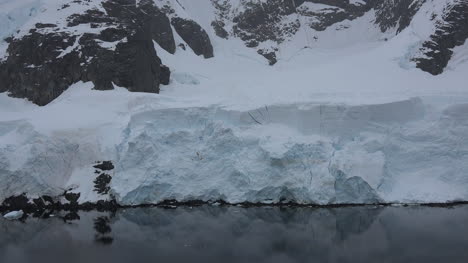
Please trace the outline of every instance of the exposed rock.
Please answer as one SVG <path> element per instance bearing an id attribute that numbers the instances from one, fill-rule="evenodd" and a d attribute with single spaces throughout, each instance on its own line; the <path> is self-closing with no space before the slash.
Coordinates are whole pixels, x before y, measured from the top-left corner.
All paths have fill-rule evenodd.
<path id="1" fill-rule="evenodd" d="M 4 85 L 4 89 L 10 92 L 10 96 L 23 98 L 27 98 L 35 103 L 39 105 L 45 105 L 57 97 L 72 84 L 80 80 L 82 71 L 80 65 L 81 60 L 77 51 L 70 52 L 61 56 L 62 52 L 73 45 L 76 40 L 76 36 L 71 36 L 64 33 L 47 33 L 43 34 L 35 32 L 20 39 L 14 39 L 8 48 L 9 57 L 1 67 L 1 80 Z"/>
<path id="2" fill-rule="evenodd" d="M 273 65 L 277 63 L 276 53 L 272 51 L 260 50 L 258 50 L 257 53 L 263 56 L 269 61 L 269 65 Z"/>
<path id="3" fill-rule="evenodd" d="M 105 161 L 103 162 L 98 164 L 94 166 L 93 167 L 97 169 L 99 169 L 105 171 L 113 170 L 115 168 L 112 162 L 110 161 Z"/>
<path id="4" fill-rule="evenodd" d="M 179 17 L 175 17 L 170 20 L 176 31 L 189 46 L 193 50 L 196 55 L 202 55 L 206 58 L 214 57 L 212 44 L 207 33 L 199 24 L 192 20 L 184 19 Z"/>
<path id="5" fill-rule="evenodd" d="M 324 0 L 309 0 L 304 2 L 314 3 L 317 4 L 328 5 L 329 7 L 316 10 L 314 7 L 311 11 L 306 5 L 299 6 L 297 9 L 298 14 L 307 18 L 306 23 L 312 28 L 318 31 L 322 31 L 335 24 L 342 21 L 347 20 L 353 20 L 364 15 L 368 11 L 372 8 L 371 2 L 367 1 L 365 4 L 361 4 L 355 5 L 346 0 L 334 0 L 330 1 Z"/>
<path id="6" fill-rule="evenodd" d="M 44 200 L 41 198 L 35 198 L 34 200 L 33 198 L 33 202 L 38 208 L 42 208 L 46 206 Z"/>
<path id="7" fill-rule="evenodd" d="M 68 18 L 68 27 L 72 27 L 77 26 L 81 24 L 86 24 L 90 23 L 97 24 L 102 24 L 111 25 L 115 22 L 113 18 L 109 17 L 103 12 L 99 10 L 93 9 L 91 9 L 86 11 L 82 14 L 74 14 L 69 17 Z"/>
<path id="8" fill-rule="evenodd" d="M 295 6 L 293 1 L 271 0 L 266 1 L 256 2 L 248 2 L 245 6 L 245 10 L 235 17 L 233 19 L 234 24 L 233 31 L 236 36 L 247 42 L 254 40 L 257 42 L 263 42 L 269 40 L 277 42 L 283 42 L 286 36 L 290 36 L 296 33 L 300 25 L 299 20 L 286 24 L 281 23 L 283 17 L 296 11 Z M 253 46 L 252 43 L 249 45 Z"/>
<path id="9" fill-rule="evenodd" d="M 382 32 L 384 32 L 390 29 L 397 27 L 397 33 L 401 32 L 404 29 L 409 26 L 410 23 L 414 16 L 421 6 L 426 0 L 380 0 L 375 2 L 376 18 L 376 22 L 379 26 Z"/>
<path id="10" fill-rule="evenodd" d="M 211 24 L 213 28 L 214 29 L 217 36 L 221 38 L 228 39 L 229 35 L 229 33 L 224 29 L 225 23 L 221 21 L 213 21 Z"/>
<path id="11" fill-rule="evenodd" d="M 423 43 L 421 50 L 423 55 L 414 59 L 417 63 L 417 67 L 434 75 L 442 74 L 453 54 L 453 48 L 457 46 L 463 45 L 468 38 L 468 1 L 459 1 L 453 5 L 446 7 L 443 17 L 443 21 L 438 22 L 436 31 L 431 35 L 430 40 Z"/>
<path id="12" fill-rule="evenodd" d="M 280 44 L 289 39 L 297 33 L 301 27 L 305 26 L 317 31 L 322 31 L 339 22 L 346 20 L 352 20 L 362 16 L 374 6 L 371 2 L 362 4 L 353 4 L 346 0 L 300 0 L 288 1 L 278 0 L 256 1 L 247 1 L 243 2 L 243 9 L 231 18 L 228 10 L 233 8 L 230 3 L 222 0 L 212 0 L 216 9 L 217 19 L 211 24 L 218 36 L 225 38 L 230 34 L 224 28 L 227 20 L 233 23 L 232 29 L 233 35 L 242 39 L 247 47 L 255 48 L 268 41 L 273 43 Z M 265 57 L 266 54 L 271 66 L 277 62 L 272 52 L 263 52 L 257 52 Z M 267 48 L 276 48 L 273 44 Z"/>
<path id="13" fill-rule="evenodd" d="M 71 85 L 79 81 L 92 81 L 97 90 L 109 90 L 114 88 L 114 84 L 132 91 L 158 93 L 160 83 L 167 83 L 171 71 L 162 64 L 160 59 L 157 55 L 153 45 L 153 39 L 169 52 L 175 52 L 175 45 L 169 21 L 166 15 L 162 12 L 148 0 L 141 1 L 138 6 L 135 0 L 109 0 L 101 3 L 106 12 L 94 9 L 88 10 L 82 14 L 75 14 L 68 17 L 68 27 L 72 28 L 82 24 L 90 24 L 91 28 L 104 28 L 99 34 L 93 33 L 86 33 L 75 35 L 68 30 L 61 32 L 51 31 L 52 24 L 36 24 L 36 30 L 20 38 L 14 38 L 11 42 L 7 51 L 9 55 L 4 63 L 0 63 L 0 81 L 4 84 L 0 88 L 0 92 L 9 91 L 10 96 L 28 99 L 39 105 L 46 105 L 57 97 Z"/>
<path id="14" fill-rule="evenodd" d="M 160 80 L 161 84 L 166 85 L 168 85 L 170 82 L 171 71 L 170 71 L 169 67 L 165 66 L 166 65 L 161 65 Z"/>
<path id="15" fill-rule="evenodd" d="M 74 193 L 66 192 L 64 195 L 65 199 L 71 203 L 69 204 L 76 205 L 78 204 L 78 199 L 80 198 L 81 194 L 79 193 Z"/>
<path id="16" fill-rule="evenodd" d="M 29 203 L 29 199 L 25 196 L 27 195 L 21 194 L 23 195 L 13 196 L 6 198 L 2 204 L 2 207 L 8 208 L 12 208 L 18 210 L 23 209 L 21 210 L 26 210 L 33 206 L 33 205 Z"/>
<path id="17" fill-rule="evenodd" d="M 94 191 L 102 195 L 107 194 L 110 190 L 110 189 L 109 185 L 112 179 L 112 178 L 110 175 L 103 173 L 98 176 L 97 177 L 94 181 L 95 186 L 94 187 Z"/>
<path id="18" fill-rule="evenodd" d="M 154 6 L 152 0 L 142 0 L 139 4 L 141 9 L 147 14 L 146 18 L 149 22 L 146 24 L 149 28 L 145 31 L 152 33 L 151 34 L 152 39 L 156 41 L 159 45 L 169 53 L 174 54 L 176 50 L 176 46 L 172 30 L 170 21 L 166 14 L 158 8 Z"/>
<path id="19" fill-rule="evenodd" d="M 35 27 L 38 28 L 42 28 L 53 27 L 57 27 L 57 25 L 49 23 L 44 24 L 42 23 L 36 23 Z"/>

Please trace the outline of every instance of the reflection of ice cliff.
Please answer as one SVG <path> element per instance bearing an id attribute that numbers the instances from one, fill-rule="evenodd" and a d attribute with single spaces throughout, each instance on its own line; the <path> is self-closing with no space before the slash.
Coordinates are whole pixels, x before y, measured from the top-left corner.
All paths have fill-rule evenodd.
<path id="1" fill-rule="evenodd" d="M 198 207 L 180 207 L 176 209 L 145 208 L 118 210 L 115 215 L 95 212 L 79 212 L 80 221 L 64 222 L 60 213 L 49 219 L 28 218 L 25 223 L 0 219 L 0 228 L 3 232 L 0 238 L 0 261 L 5 262 L 74 262 L 74 258 L 81 262 L 97 262 L 99 258 L 117 262 L 185 262 L 189 261 L 204 262 L 215 262 L 221 258 L 226 262 L 301 262 L 313 258 L 320 262 L 347 262 L 347 258 L 358 259 L 363 262 L 378 262 L 383 259 L 392 262 L 412 262 L 422 258 L 426 262 L 439 262 L 465 253 L 466 249 L 466 221 L 468 217 L 468 207 L 462 206 L 449 209 L 443 208 L 413 207 L 360 207 L 328 209 L 276 207 L 251 208 L 202 206 Z M 104 232 L 106 238 L 97 240 Z M 105 248 L 97 244 L 108 244 Z"/>

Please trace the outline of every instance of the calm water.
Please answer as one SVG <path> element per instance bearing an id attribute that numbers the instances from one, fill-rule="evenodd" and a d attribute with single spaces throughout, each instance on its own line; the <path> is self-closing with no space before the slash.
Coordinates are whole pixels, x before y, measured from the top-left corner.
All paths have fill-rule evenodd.
<path id="1" fill-rule="evenodd" d="M 468 262 L 468 205 L 452 208 L 406 207 L 365 207 L 326 209 L 304 208 L 252 208 L 203 206 L 194 208 L 184 207 L 170 210 L 161 208 L 129 209 L 115 213 L 85 212 L 77 214 L 59 214 L 47 219 L 28 218 L 23 222 L 11 222 L 0 219 L 0 262 L 65 262 L 259 262 L 445 262 Z"/>

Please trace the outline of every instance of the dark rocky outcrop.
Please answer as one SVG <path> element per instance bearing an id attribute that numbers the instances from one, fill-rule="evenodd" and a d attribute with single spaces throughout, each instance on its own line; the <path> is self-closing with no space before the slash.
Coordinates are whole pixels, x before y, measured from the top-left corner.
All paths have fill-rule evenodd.
<path id="1" fill-rule="evenodd" d="M 258 53 L 259 54 L 266 58 L 269 62 L 269 65 L 273 65 L 277 63 L 277 59 L 276 54 L 274 51 L 269 51 L 261 49 L 257 51 Z"/>
<path id="2" fill-rule="evenodd" d="M 101 163 L 96 164 L 98 165 L 93 166 L 94 168 L 99 169 L 105 171 L 113 170 L 115 168 L 112 162 L 110 161 L 104 161 Z"/>
<path id="3" fill-rule="evenodd" d="M 144 23 L 148 27 L 145 32 L 150 32 L 152 39 L 156 41 L 159 45 L 169 53 L 174 54 L 176 50 L 176 46 L 170 21 L 166 14 L 158 8 L 154 6 L 152 0 L 144 0 L 139 2 L 140 7 L 144 12 L 146 16 L 144 19 L 148 22 Z"/>
<path id="4" fill-rule="evenodd" d="M 53 24 L 36 24 L 36 28 L 26 35 L 20 38 L 13 38 L 7 50 L 8 56 L 6 60 L 0 64 L 0 80 L 3 84 L 0 88 L 0 92 L 9 91 L 10 96 L 26 98 L 39 105 L 46 105 L 57 97 L 71 85 L 79 81 L 92 81 L 96 89 L 101 90 L 113 89 L 113 84 L 126 88 L 131 91 L 158 93 L 160 84 L 167 84 L 170 74 L 168 67 L 164 66 L 157 55 L 153 45 L 153 40 L 170 53 L 175 53 L 175 43 L 168 17 L 148 0 L 141 0 L 138 6 L 135 0 L 109 0 L 101 3 L 106 12 L 93 9 L 88 10 L 82 14 L 74 14 L 67 18 L 69 28 L 84 24 L 90 24 L 91 28 L 104 28 L 100 33 L 84 33 L 80 35 L 74 35 L 69 31 L 56 31 Z"/>
<path id="5" fill-rule="evenodd" d="M 9 208 L 11 208 L 13 210 L 22 210 L 20 209 L 26 210 L 32 206 L 34 206 L 33 204 L 29 202 L 29 200 L 26 196 L 25 194 L 20 194 L 22 195 L 13 196 L 6 198 L 3 202 L 1 206 L 8 209 Z"/>
<path id="6" fill-rule="evenodd" d="M 232 19 L 235 24 L 233 27 L 234 34 L 246 42 L 248 46 L 256 46 L 256 43 L 271 40 L 280 43 L 297 32 L 301 25 L 299 17 L 311 18 L 306 24 L 317 31 L 322 31 L 334 24 L 347 19 L 351 20 L 361 16 L 372 8 L 372 4 L 358 5 L 351 4 L 346 0 L 296 0 L 292 1 L 274 0 L 266 1 L 254 1 L 246 3 L 245 10 Z M 326 12 L 320 12 L 313 10 L 309 10 L 304 4 L 305 2 L 328 5 Z M 298 19 L 288 23 L 282 21 L 285 17 L 292 14 L 297 14 Z"/>
<path id="7" fill-rule="evenodd" d="M 341 22 L 345 20 L 353 20 L 357 18 L 362 16 L 372 8 L 375 1 L 368 1 L 364 4 L 358 4 L 356 5 L 351 3 L 347 0 L 307 0 L 303 2 L 305 2 L 329 5 L 330 7 L 326 9 L 319 12 L 313 10 L 309 10 L 300 6 L 297 8 L 297 12 L 301 15 L 305 17 L 311 18 L 313 19 L 307 23 L 312 28 L 318 31 L 322 31 L 335 24 Z"/>
<path id="8" fill-rule="evenodd" d="M 171 72 L 169 67 L 165 66 L 166 65 L 161 65 L 160 70 L 160 83 L 164 85 L 169 85 L 170 81 Z"/>
<path id="9" fill-rule="evenodd" d="M 196 55 L 202 55 L 206 58 L 214 57 L 212 44 L 208 35 L 206 32 L 199 24 L 192 20 L 184 19 L 179 17 L 175 17 L 170 20 L 176 31 L 181 37 L 190 47 Z"/>
<path id="10" fill-rule="evenodd" d="M 45 105 L 56 98 L 72 84 L 78 82 L 81 78 L 82 67 L 80 67 L 81 59 L 77 51 L 73 51 L 61 56 L 62 51 L 72 46 L 78 37 L 72 36 L 62 33 L 43 33 L 34 32 L 19 39 L 14 39 L 8 48 L 9 56 L 5 63 L 0 66 L 0 80 L 3 84 L 3 91 L 9 91 L 11 96 L 15 97 L 26 98 L 39 105 Z"/>
<path id="11" fill-rule="evenodd" d="M 96 169 L 95 174 L 98 174 L 95 180 L 93 181 L 94 185 L 94 191 L 101 195 L 106 195 L 108 194 L 110 190 L 110 186 L 109 186 L 112 179 L 112 177 L 108 172 L 113 170 L 115 168 L 112 162 L 110 161 L 102 161 L 92 167 Z"/>
<path id="12" fill-rule="evenodd" d="M 74 205 L 78 205 L 78 201 L 81 195 L 80 193 L 73 193 L 65 192 L 64 196 L 67 201 L 69 201 L 70 204 Z"/>
<path id="13" fill-rule="evenodd" d="M 229 35 L 229 34 L 225 29 L 225 23 L 221 21 L 213 21 L 211 24 L 213 28 L 214 29 L 217 36 L 224 39 L 228 39 Z"/>
<path id="14" fill-rule="evenodd" d="M 112 178 L 109 174 L 101 173 L 94 181 L 94 186 L 95 184 L 94 191 L 95 191 L 99 194 L 103 195 L 109 193 L 110 189 L 109 185 L 112 179 Z"/>
<path id="15" fill-rule="evenodd" d="M 49 23 L 44 24 L 42 23 L 36 23 L 35 27 L 38 28 L 46 28 L 50 27 L 54 28 L 58 26 L 57 25 Z"/>
<path id="16" fill-rule="evenodd" d="M 409 26 L 410 23 L 414 16 L 421 6 L 426 0 L 380 0 L 374 2 L 376 13 L 376 24 L 378 24 L 382 32 L 386 32 L 388 30 L 393 28 L 397 28 L 397 33 L 401 32 L 404 29 Z"/>
<path id="17" fill-rule="evenodd" d="M 354 5 L 347 0 L 293 0 L 289 1 L 279 0 L 269 0 L 265 1 L 247 1 L 244 5 L 245 10 L 241 12 L 232 18 L 233 25 L 232 29 L 233 35 L 242 39 L 247 47 L 254 48 L 258 47 L 262 42 L 270 41 L 279 44 L 295 35 L 302 26 L 306 26 L 318 31 L 322 31 L 333 25 L 346 19 L 352 20 L 363 15 L 374 6 L 370 3 Z M 226 10 L 231 7 L 230 3 L 220 0 L 214 0 L 217 13 L 217 18 L 212 25 L 218 36 L 225 37 L 224 28 L 225 21 L 229 19 Z M 276 63 L 276 54 L 262 50 L 256 51 L 268 60 L 271 66 Z M 314 10 L 307 7 L 306 3 L 312 3 L 325 5 L 329 7 L 320 11 Z M 297 19 L 290 19 L 295 16 Z"/>
<path id="18" fill-rule="evenodd" d="M 271 0 L 264 2 L 249 2 L 245 4 L 245 10 L 232 19 L 234 23 L 233 30 L 234 35 L 245 41 L 247 46 L 253 47 L 257 46 L 259 42 L 270 40 L 277 42 L 283 42 L 287 36 L 291 36 L 296 33 L 300 26 L 300 24 L 298 20 L 286 25 L 280 23 L 284 16 L 294 13 L 296 9 L 293 1 Z"/>
<path id="19" fill-rule="evenodd" d="M 417 62 L 417 67 L 434 75 L 441 74 L 448 64 L 453 54 L 453 48 L 457 46 L 463 45 L 468 38 L 468 1 L 460 1 L 454 5 L 446 8 L 441 21 L 437 25 L 436 31 L 431 35 L 430 40 L 423 43 L 421 51 L 423 52 L 424 56 L 413 59 Z"/>

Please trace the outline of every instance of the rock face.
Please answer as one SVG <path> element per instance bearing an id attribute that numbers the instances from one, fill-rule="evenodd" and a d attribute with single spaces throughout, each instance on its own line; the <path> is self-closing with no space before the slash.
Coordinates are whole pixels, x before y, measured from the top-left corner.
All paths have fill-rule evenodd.
<path id="1" fill-rule="evenodd" d="M 270 40 L 277 42 L 281 42 L 285 40 L 285 37 L 292 35 L 297 32 L 300 25 L 298 21 L 296 20 L 286 24 L 281 23 L 284 17 L 295 12 L 295 7 L 294 2 L 290 1 L 286 2 L 278 0 L 262 2 L 247 2 L 245 10 L 234 17 L 232 21 L 236 24 L 233 27 L 233 31 L 235 35 L 245 41 L 247 46 L 252 47 L 258 46 L 259 42 Z"/>
<path id="2" fill-rule="evenodd" d="M 256 48 L 258 53 L 263 56 L 268 60 L 270 65 L 274 65 L 277 62 L 276 57 L 277 46 L 292 37 L 303 27 L 309 28 L 316 31 L 323 31 L 330 26 L 347 19 L 352 20 L 363 15 L 373 7 L 372 1 L 366 2 L 359 4 L 354 4 L 346 0 L 335 0 L 331 1 L 319 0 L 298 0 L 286 1 L 280 0 L 252 1 L 246 0 L 242 1 L 243 8 L 238 13 L 231 2 L 223 0 L 212 0 L 213 4 L 216 9 L 216 20 L 211 23 L 218 37 L 228 38 L 225 32 L 231 31 L 232 36 L 237 37 L 244 41 L 247 47 Z M 277 43 L 266 48 L 262 43 Z M 226 29 L 227 24 L 233 25 L 231 29 Z"/>
<path id="3" fill-rule="evenodd" d="M 297 9 L 298 14 L 305 17 L 308 25 L 312 28 L 318 31 L 323 31 L 332 25 L 345 20 L 353 20 L 364 15 L 368 11 L 371 9 L 373 1 L 364 1 L 356 2 L 344 0 L 335 0 L 331 1 L 321 0 L 308 0 L 304 1 L 295 1 L 298 2 L 304 2 Z M 319 5 L 329 5 L 324 7 Z"/>
<path id="4" fill-rule="evenodd" d="M 375 1 L 374 6 L 376 13 L 376 23 L 380 28 L 384 32 L 391 29 L 396 28 L 398 33 L 406 28 L 410 23 L 414 16 L 421 6 L 426 0 L 381 0 L 379 1 Z"/>
<path id="5" fill-rule="evenodd" d="M 430 39 L 424 42 L 421 49 L 423 55 L 414 59 L 417 63 L 417 67 L 434 75 L 442 74 L 453 54 L 453 48 L 457 46 L 463 45 L 468 38 L 468 1 L 460 1 L 453 4 L 454 5 L 447 6 L 442 15 L 442 19 L 437 22 L 436 29 L 434 33 L 430 37 Z"/>
<path id="6" fill-rule="evenodd" d="M 169 19 L 164 12 L 159 9 L 158 7 L 154 6 L 153 1 L 149 0 L 144 0 L 139 3 L 140 10 L 144 10 L 146 14 L 145 20 L 150 22 L 146 23 L 147 30 L 146 28 L 146 32 L 150 32 L 152 39 L 156 41 L 159 45 L 169 53 L 174 54 L 176 50 L 176 46 L 172 29 L 171 28 L 171 24 Z"/>
<path id="7" fill-rule="evenodd" d="M 224 0 L 211 0 L 216 10 L 216 18 L 212 26 L 217 35 L 222 38 L 237 37 L 244 41 L 246 46 L 257 49 L 257 53 L 265 57 L 271 66 L 277 62 L 276 55 L 279 45 L 295 36 L 298 32 L 304 28 L 312 31 L 313 37 L 312 46 L 317 37 L 313 32 L 320 32 L 326 30 L 335 25 L 344 21 L 351 21 L 373 11 L 375 15 L 374 23 L 382 32 L 399 34 L 410 25 L 416 15 L 424 5 L 445 5 L 444 15 L 437 24 L 437 31 L 420 47 L 423 55 L 414 59 L 417 63 L 417 67 L 434 75 L 442 73 L 453 53 L 451 49 L 457 46 L 462 45 L 467 37 L 466 31 L 467 11 L 466 7 L 467 1 L 401 0 L 350 1 L 346 0 L 293 0 L 289 1 L 277 0 L 254 1 L 246 0 L 240 1 L 243 8 L 239 8 L 234 3 Z"/>
<path id="8" fill-rule="evenodd" d="M 73 45 L 76 40 L 76 36 L 70 36 L 63 33 L 43 33 L 33 32 L 19 40 L 13 40 L 8 49 L 9 56 L 6 62 L 0 66 L 2 74 L 0 80 L 3 84 L 4 91 L 9 91 L 11 96 L 28 99 L 39 105 L 45 105 L 57 97 L 72 84 L 80 80 L 81 76 L 80 58 L 78 52 L 71 52 L 62 56 L 60 50 L 65 50 Z"/>
<path id="9" fill-rule="evenodd" d="M 113 84 L 126 88 L 131 91 L 158 93 L 160 84 L 167 84 L 169 79 L 170 71 L 161 61 L 157 55 L 153 45 L 153 39 L 170 53 L 175 53 L 175 43 L 168 17 L 148 0 L 140 1 L 138 6 L 135 0 L 110 0 L 102 3 L 103 10 L 90 9 L 82 14 L 73 14 L 67 18 L 68 24 L 66 30 L 53 30 L 53 24 L 39 24 L 26 35 L 20 38 L 12 39 L 7 51 L 9 55 L 5 62 L 0 65 L 1 74 L 0 79 L 3 84 L 1 91 L 9 91 L 11 96 L 29 99 L 39 105 L 46 105 L 57 97 L 71 85 L 79 81 L 92 81 L 98 90 L 106 90 L 113 89 Z M 93 32 L 69 33 L 72 29 L 89 25 Z"/>
<path id="10" fill-rule="evenodd" d="M 178 17 L 174 17 L 171 22 L 177 32 L 182 38 L 190 47 L 196 55 L 202 55 L 206 58 L 214 57 L 213 48 L 208 35 L 204 29 L 198 24 L 194 21 L 185 19 Z"/>

